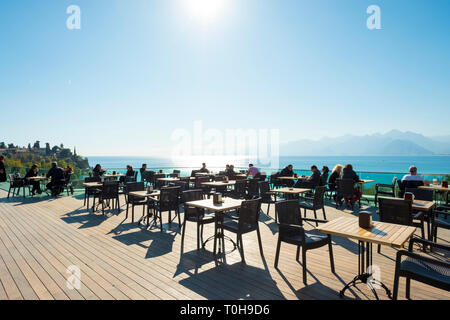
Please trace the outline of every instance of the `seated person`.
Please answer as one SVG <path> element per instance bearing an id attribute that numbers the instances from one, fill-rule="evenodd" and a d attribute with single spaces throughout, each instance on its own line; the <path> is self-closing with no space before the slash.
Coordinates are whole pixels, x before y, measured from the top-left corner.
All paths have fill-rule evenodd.
<path id="1" fill-rule="evenodd" d="M 35 180 L 30 180 L 27 178 L 36 177 L 37 177 L 38 173 L 38 167 L 37 165 L 33 165 L 29 171 L 27 173 L 24 178 L 25 179 L 25 183 L 33 185 L 32 186 L 32 195 L 34 196 L 36 192 L 39 194 L 43 193 L 42 192 L 40 186 L 40 182 Z"/>
<path id="2" fill-rule="evenodd" d="M 405 189 L 408 188 L 416 188 L 425 184 L 425 181 L 423 177 L 417 175 L 417 169 L 415 166 L 411 166 L 409 169 L 410 174 L 405 175 L 402 179 L 398 184 L 400 189 L 398 195 L 399 197 L 403 197 Z"/>
<path id="3" fill-rule="evenodd" d="M 141 178 L 143 179 L 144 174 L 145 175 L 144 173 L 147 169 L 147 164 L 142 164 L 142 167 L 140 169 Z"/>
<path id="4" fill-rule="evenodd" d="M 293 177 L 294 175 L 293 169 L 293 165 L 291 164 L 290 164 L 283 169 L 278 176 L 279 177 Z M 294 185 L 294 181 L 290 180 L 280 180 L 283 186 L 291 187 Z"/>
<path id="5" fill-rule="evenodd" d="M 103 174 L 107 171 L 103 169 L 102 168 L 100 164 L 98 164 L 94 167 L 93 172 L 94 177 L 99 177 L 103 176 Z"/>
<path id="6" fill-rule="evenodd" d="M 236 172 L 234 170 L 234 165 L 229 165 L 229 167 L 226 172 L 226 175 L 230 178 L 235 176 L 236 174 Z"/>
<path id="7" fill-rule="evenodd" d="M 126 169 L 127 167 L 126 176 L 129 177 L 134 177 L 135 175 L 135 173 L 131 165 L 127 165 Z"/>
<path id="8" fill-rule="evenodd" d="M 402 182 L 409 181 L 418 181 L 423 183 L 422 186 L 424 183 L 425 182 L 423 177 L 417 175 L 417 169 L 415 166 L 411 166 L 409 169 L 410 174 L 406 175 L 402 178 Z"/>
<path id="9" fill-rule="evenodd" d="M 353 169 L 352 165 L 351 164 L 347 164 L 343 169 L 342 175 L 342 179 L 348 179 L 353 180 L 356 184 L 359 180 L 360 181 L 359 177 Z M 351 200 L 347 198 L 349 197 L 345 197 L 344 199 L 347 205 L 350 203 L 352 205 L 358 201 L 362 195 L 358 188 L 354 188 L 353 192 L 354 194 Z"/>
<path id="10" fill-rule="evenodd" d="M 340 178 L 342 171 L 343 166 L 339 164 L 337 164 L 332 171 L 328 181 L 328 187 L 330 191 L 335 191 L 336 189 L 336 180 Z"/>
<path id="11" fill-rule="evenodd" d="M 311 168 L 312 173 L 309 177 L 304 180 L 300 180 L 296 183 L 295 187 L 298 188 L 315 188 L 320 185 L 320 178 L 321 174 L 317 167 L 318 166 L 313 165 Z"/>
<path id="12" fill-rule="evenodd" d="M 47 178 L 51 178 L 51 180 L 47 185 L 47 189 L 51 190 L 52 194 L 53 195 L 57 195 L 62 191 L 61 188 L 63 186 L 65 179 L 65 175 L 64 171 L 65 170 L 60 167 L 58 167 L 56 162 L 53 162 L 52 165 L 51 169 L 49 170 L 47 174 Z"/>
<path id="13" fill-rule="evenodd" d="M 254 178 L 258 173 L 260 176 L 260 172 L 259 169 L 252 164 L 249 164 L 249 169 L 247 173 L 247 176 L 252 176 Z"/>
<path id="14" fill-rule="evenodd" d="M 72 174 L 73 174 L 74 171 L 72 166 L 71 165 L 67 165 L 67 166 L 64 171 L 65 171 L 65 176 L 67 177 Z"/>
<path id="15" fill-rule="evenodd" d="M 329 172 L 329 168 L 327 166 L 323 166 L 322 171 L 322 173 L 320 177 L 320 186 L 326 186 L 327 184 Z"/>
<path id="16" fill-rule="evenodd" d="M 206 167 L 206 164 L 204 163 L 202 163 L 202 168 L 198 170 L 198 172 L 203 173 L 209 173 L 209 171 Z"/>

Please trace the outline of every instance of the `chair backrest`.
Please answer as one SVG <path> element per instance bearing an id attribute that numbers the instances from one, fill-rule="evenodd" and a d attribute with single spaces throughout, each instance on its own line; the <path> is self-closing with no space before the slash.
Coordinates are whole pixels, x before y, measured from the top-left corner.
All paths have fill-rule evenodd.
<path id="1" fill-rule="evenodd" d="M 380 221 L 383 222 L 412 226 L 412 201 L 395 198 L 379 198 L 379 209 Z"/>
<path id="2" fill-rule="evenodd" d="M 179 176 L 179 174 L 177 173 L 173 173 L 166 175 L 171 178 L 178 178 Z"/>
<path id="3" fill-rule="evenodd" d="M 181 171 L 179 170 L 173 170 L 173 174 L 177 174 L 180 175 L 181 173 Z"/>
<path id="4" fill-rule="evenodd" d="M 302 221 L 300 211 L 299 204 L 297 200 L 288 200 L 286 201 L 280 201 L 275 204 L 275 209 L 277 213 L 278 219 L 280 224 L 295 225 L 302 226 Z"/>
<path id="5" fill-rule="evenodd" d="M 324 186 L 319 186 L 315 188 L 314 195 L 313 203 L 316 208 L 319 207 L 319 208 L 323 207 L 324 203 L 324 197 L 326 189 L 326 187 Z"/>
<path id="6" fill-rule="evenodd" d="M 320 186 L 325 186 L 327 184 L 328 180 L 329 173 L 328 172 L 326 173 L 322 173 L 320 177 Z"/>
<path id="7" fill-rule="evenodd" d="M 219 182 L 224 180 L 225 175 L 218 175 L 214 177 L 214 181 Z"/>
<path id="8" fill-rule="evenodd" d="M 195 177 L 196 175 L 197 172 L 198 174 L 199 170 L 192 170 L 191 173 L 191 177 Z"/>
<path id="9" fill-rule="evenodd" d="M 268 193 L 270 190 L 269 182 L 267 181 L 260 181 L 258 184 L 259 188 L 259 192 L 260 196 L 264 199 L 264 198 L 268 198 L 271 196 Z"/>
<path id="10" fill-rule="evenodd" d="M 245 194 L 247 182 L 246 180 L 236 180 L 234 187 L 234 192 L 240 195 L 241 195 Z"/>
<path id="11" fill-rule="evenodd" d="M 267 177 L 267 175 L 265 174 L 261 174 L 259 178 L 259 181 L 265 181 Z"/>
<path id="12" fill-rule="evenodd" d="M 163 181 L 159 181 L 158 179 L 167 177 L 166 176 L 165 174 L 158 173 L 153 175 L 152 184 L 156 189 L 160 189 L 165 183 Z"/>
<path id="13" fill-rule="evenodd" d="M 197 178 L 196 176 L 195 183 L 195 188 L 197 189 L 204 188 L 203 183 L 208 182 L 210 181 L 210 177 L 206 176 L 198 176 Z"/>
<path id="14" fill-rule="evenodd" d="M 101 195 L 102 199 L 113 199 L 118 197 L 119 187 L 119 181 L 105 181 L 101 190 Z"/>
<path id="15" fill-rule="evenodd" d="M 353 196 L 354 190 L 354 184 L 355 184 L 354 180 L 350 179 L 338 179 L 336 180 L 337 188 L 337 194 L 340 196 L 344 197 L 348 197 Z"/>
<path id="16" fill-rule="evenodd" d="M 417 188 L 424 185 L 424 182 L 419 180 L 405 180 L 401 182 L 403 183 L 402 184 L 405 189 L 408 188 Z"/>
<path id="17" fill-rule="evenodd" d="M 178 186 L 175 186 L 171 187 L 165 187 L 161 188 L 160 193 L 160 202 L 161 206 L 168 207 L 172 208 L 178 206 L 179 202 L 180 187 Z"/>
<path id="18" fill-rule="evenodd" d="M 259 180 L 257 179 L 250 179 L 247 184 L 247 188 L 248 194 L 252 196 L 255 196 L 259 195 Z"/>
<path id="19" fill-rule="evenodd" d="M 180 187 L 180 192 L 183 192 L 188 189 L 188 183 L 184 181 L 175 181 L 174 180 L 173 185 L 176 186 Z"/>
<path id="20" fill-rule="evenodd" d="M 256 198 L 258 199 L 254 199 L 242 202 L 239 212 L 239 227 L 242 231 L 242 229 L 252 229 L 257 227 L 259 219 L 261 204 L 261 198 Z"/>
<path id="21" fill-rule="evenodd" d="M 409 192 L 414 194 L 415 198 L 415 199 L 420 200 L 429 201 L 433 201 L 433 190 L 424 189 L 414 188 L 407 188 L 406 187 L 405 192 Z"/>
<path id="22" fill-rule="evenodd" d="M 124 188 L 126 193 L 128 194 L 129 192 L 138 191 L 144 191 L 145 189 L 145 183 L 143 182 L 129 182 L 127 183 L 126 183 Z M 134 201 L 136 199 L 134 196 L 130 195 L 128 195 L 128 202 Z"/>
<path id="23" fill-rule="evenodd" d="M 184 205 L 184 215 L 185 213 L 187 220 L 191 217 L 198 216 L 204 213 L 204 211 L 194 207 L 190 207 L 186 205 L 186 202 L 196 201 L 201 200 L 203 200 L 203 190 L 199 189 L 194 189 L 196 190 L 190 190 L 182 192 L 182 202 Z"/>
<path id="24" fill-rule="evenodd" d="M 97 182 L 101 182 L 101 178 L 100 176 L 97 176 L 93 177 L 87 177 L 84 179 L 85 183 Z"/>

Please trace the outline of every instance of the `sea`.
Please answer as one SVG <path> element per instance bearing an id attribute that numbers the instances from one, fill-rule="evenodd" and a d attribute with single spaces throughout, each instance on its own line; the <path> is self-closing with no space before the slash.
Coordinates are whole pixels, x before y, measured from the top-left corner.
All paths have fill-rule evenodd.
<path id="1" fill-rule="evenodd" d="M 357 172 L 392 173 L 407 173 L 410 166 L 415 165 L 421 174 L 450 175 L 450 155 L 444 155 L 442 156 L 299 156 L 291 157 L 283 156 L 279 157 L 277 168 L 272 165 L 261 165 L 255 162 L 256 166 L 271 172 L 284 167 L 290 164 L 294 165 L 294 170 L 301 171 L 308 171 L 312 164 L 320 168 L 327 165 L 331 170 L 336 164 L 340 164 L 344 165 L 350 163 Z M 224 169 L 227 164 L 232 164 L 237 168 L 247 168 L 250 160 L 242 158 L 222 157 L 214 157 L 175 159 L 168 158 L 142 157 L 92 156 L 88 157 L 91 168 L 98 163 L 104 168 L 111 169 L 124 169 L 127 165 L 131 165 L 136 169 L 140 168 L 143 163 L 147 164 L 148 168 L 163 169 L 179 168 L 192 169 L 200 168 L 202 162 L 206 162 L 209 168 L 219 171 Z"/>

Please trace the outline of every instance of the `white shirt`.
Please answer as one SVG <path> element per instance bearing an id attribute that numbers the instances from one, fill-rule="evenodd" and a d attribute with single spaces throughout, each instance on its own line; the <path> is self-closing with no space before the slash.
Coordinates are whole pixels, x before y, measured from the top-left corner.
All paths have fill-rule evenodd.
<path id="1" fill-rule="evenodd" d="M 424 178 L 422 177 L 421 176 L 408 174 L 409 175 L 405 175 L 402 179 L 402 181 L 424 181 Z"/>

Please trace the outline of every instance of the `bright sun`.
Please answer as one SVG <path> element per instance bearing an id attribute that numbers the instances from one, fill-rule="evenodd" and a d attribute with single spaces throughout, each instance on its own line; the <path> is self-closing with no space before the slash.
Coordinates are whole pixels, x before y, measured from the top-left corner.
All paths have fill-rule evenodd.
<path id="1" fill-rule="evenodd" d="M 204 22 L 210 22 L 216 20 L 226 9 L 228 0 L 183 0 L 184 5 L 192 19 L 197 20 Z"/>

